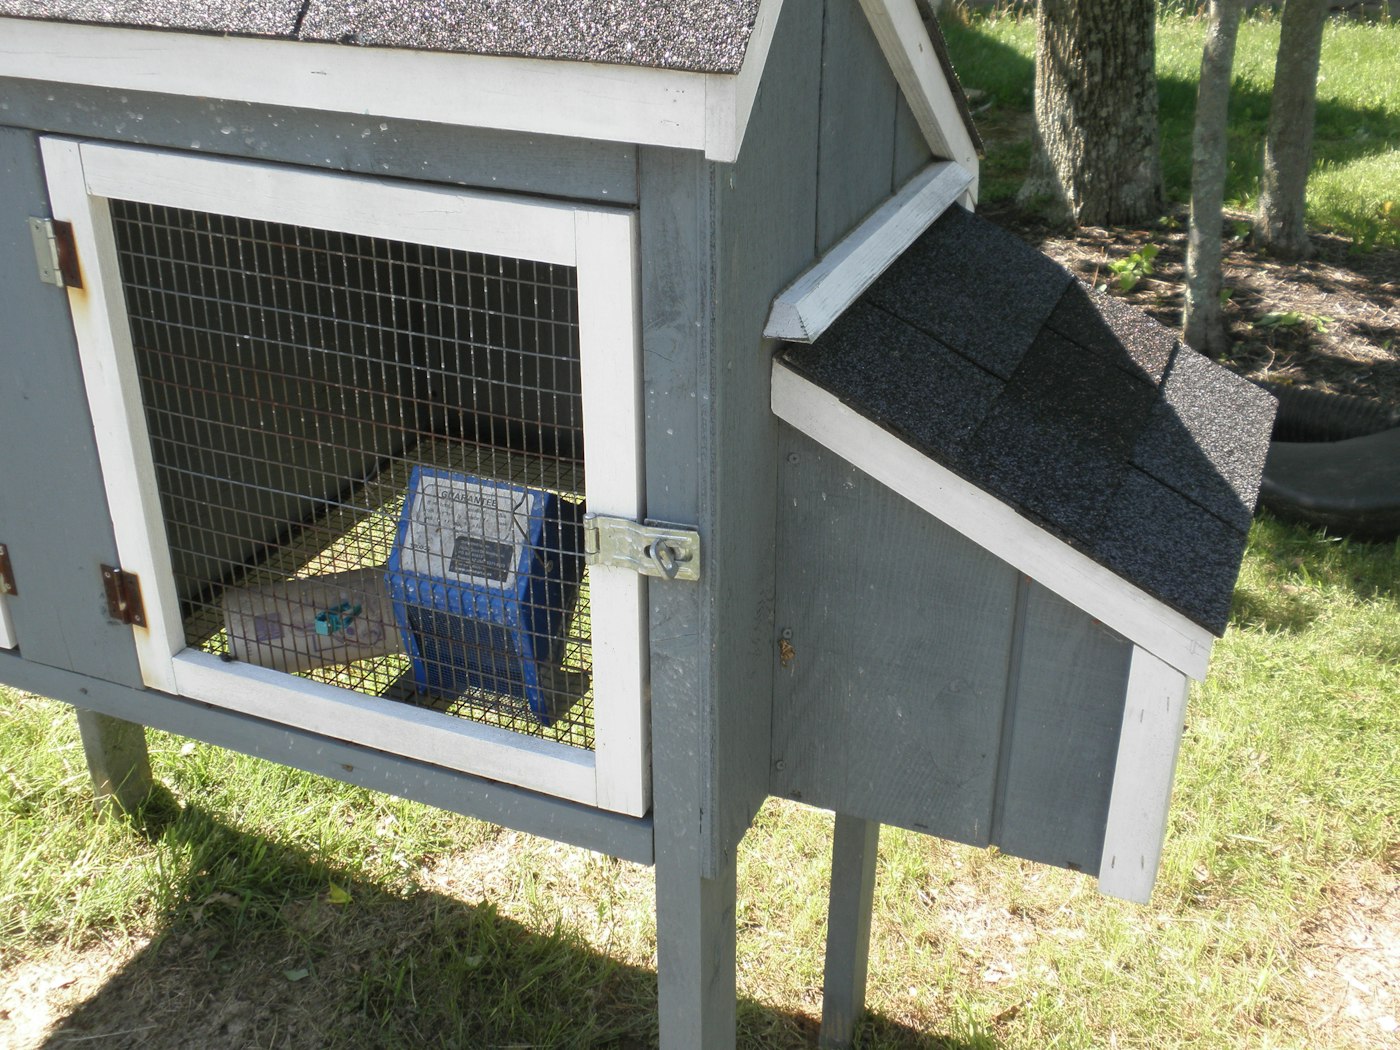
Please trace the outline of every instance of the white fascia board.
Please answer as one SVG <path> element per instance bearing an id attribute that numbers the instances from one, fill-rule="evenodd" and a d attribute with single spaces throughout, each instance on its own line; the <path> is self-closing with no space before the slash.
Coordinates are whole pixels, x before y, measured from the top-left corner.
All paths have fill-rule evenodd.
<path id="1" fill-rule="evenodd" d="M 976 147 L 963 120 L 963 116 L 923 22 L 916 0 L 860 0 L 861 5 L 919 126 L 935 157 L 955 160 L 973 174 L 973 198 L 979 169 Z"/>
<path id="2" fill-rule="evenodd" d="M 1196 679 L 1204 679 L 1214 638 L 1207 630 L 1021 516 L 1015 510 L 842 403 L 838 398 L 775 360 L 772 375 L 771 403 L 774 414 L 944 523 L 1183 674 Z"/>
<path id="3" fill-rule="evenodd" d="M 804 343 L 813 342 L 950 206 L 962 196 L 972 182 L 973 175 L 954 161 L 934 162 L 909 180 L 903 187 L 775 298 L 764 332 L 766 337 Z"/>
<path id="4" fill-rule="evenodd" d="M 292 107 L 296 108 L 703 151 L 710 160 L 730 163 L 737 157 L 782 0 L 763 0 L 741 72 L 731 75 L 618 65 L 395 49 L 0 18 L 0 77 Z"/>
<path id="5" fill-rule="evenodd" d="M 1098 886 L 1101 893 L 1145 904 L 1152 893 L 1165 839 L 1175 767 L 1184 728 L 1188 683 L 1180 672 L 1139 647 L 1134 649 L 1131 659 L 1124 714 L 1110 798 Z"/>

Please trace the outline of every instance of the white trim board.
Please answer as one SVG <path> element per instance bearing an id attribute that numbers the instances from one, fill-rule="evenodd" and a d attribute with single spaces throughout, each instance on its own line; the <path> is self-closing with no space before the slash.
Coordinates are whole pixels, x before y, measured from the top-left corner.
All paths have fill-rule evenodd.
<path id="1" fill-rule="evenodd" d="M 1203 680 L 1214 637 L 1205 629 L 1029 521 L 1008 506 L 840 402 L 838 398 L 775 360 L 772 372 L 771 405 L 776 415 L 930 514 L 1184 674 Z"/>
<path id="2" fill-rule="evenodd" d="M 975 145 L 964 123 L 963 116 L 923 22 L 916 0 L 859 0 L 919 126 L 935 156 L 956 161 L 973 174 L 972 193 L 975 199 L 979 164 Z"/>
<path id="3" fill-rule="evenodd" d="M 1180 672 L 1140 648 L 1134 648 L 1131 660 L 1125 707 L 1107 819 L 1098 886 L 1100 892 L 1140 903 L 1147 903 L 1155 881 L 1165 837 L 1175 766 L 1183 731 L 1188 684 Z"/>
<path id="4" fill-rule="evenodd" d="M 955 161 L 935 162 L 922 170 L 775 298 L 764 332 L 765 337 L 804 343 L 814 342 L 870 285 L 970 187 L 974 176 Z"/>
<path id="5" fill-rule="evenodd" d="M 718 163 L 736 160 L 783 0 L 762 0 L 739 74 L 719 74 L 621 65 L 367 47 L 0 17 L 0 77 L 8 77 L 439 123 L 697 150 Z"/>
<path id="6" fill-rule="evenodd" d="M 5 595 L 0 595 L 0 649 L 12 649 L 17 647 L 17 641 L 13 626 L 13 622 L 6 604 L 6 599 Z"/>

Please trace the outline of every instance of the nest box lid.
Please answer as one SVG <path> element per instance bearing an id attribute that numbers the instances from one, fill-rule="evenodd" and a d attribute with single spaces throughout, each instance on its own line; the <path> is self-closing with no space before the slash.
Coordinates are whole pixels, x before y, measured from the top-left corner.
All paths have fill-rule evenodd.
<path id="1" fill-rule="evenodd" d="M 1131 637 L 1133 630 L 1113 622 L 1112 580 L 1138 593 L 1176 633 L 1190 639 L 1192 626 L 1223 634 L 1262 473 L 1275 406 L 1272 396 L 1183 346 L 1170 331 L 1120 301 L 1090 289 L 1026 243 L 958 206 L 943 214 L 814 344 L 784 347 L 775 372 L 775 409 L 791 421 L 801 415 L 778 403 L 820 390 L 856 425 L 891 436 L 991 500 L 965 517 L 964 531 L 980 542 L 999 526 L 978 527 L 979 517 L 1009 512 L 1025 530 L 1000 553 L 1032 576 L 1065 576 L 1069 590 L 1108 569 L 1110 582 L 1070 599 Z M 816 439 L 823 424 L 807 417 Z"/>

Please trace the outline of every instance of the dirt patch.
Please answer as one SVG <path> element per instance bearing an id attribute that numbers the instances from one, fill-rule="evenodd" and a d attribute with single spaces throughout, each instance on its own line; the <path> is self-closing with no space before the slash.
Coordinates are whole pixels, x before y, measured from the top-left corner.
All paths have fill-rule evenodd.
<path id="1" fill-rule="evenodd" d="M 1326 903 L 1299 938 L 1300 959 L 1299 970 L 1307 1008 L 1306 1021 L 1310 1033 L 1327 1041 L 1367 1047 L 1400 1047 L 1400 885 L 1393 874 L 1365 878 L 1349 876 L 1336 879 L 1328 891 Z"/>
<path id="2" fill-rule="evenodd" d="M 0 1045 L 10 1050 L 27 1050 L 47 1045 L 54 1026 L 90 999 L 146 947 L 148 940 L 143 938 L 114 944 L 102 943 L 78 951 L 58 946 L 40 958 L 19 961 L 0 969 Z"/>
<path id="3" fill-rule="evenodd" d="M 1400 406 L 1400 250 L 1355 251 L 1347 239 L 1324 233 L 1313 236 L 1317 251 L 1312 259 L 1290 264 L 1255 251 L 1249 240 L 1249 215 L 1235 212 L 1227 215 L 1223 263 L 1224 287 L 1230 291 L 1224 314 L 1235 345 L 1221 363 L 1252 379 L 1366 397 Z M 1109 286 L 1111 293 L 1140 308 L 1171 329 L 1180 330 L 1183 305 L 1187 218 L 1181 211 L 1149 226 L 1113 228 L 1090 227 L 1070 232 L 1044 225 L 1006 205 L 980 209 L 983 215 L 1018 234 L 1092 285 Z M 1132 289 L 1120 289 L 1110 264 L 1130 259 L 1149 245 L 1158 250 L 1150 262 L 1152 273 L 1139 272 Z"/>

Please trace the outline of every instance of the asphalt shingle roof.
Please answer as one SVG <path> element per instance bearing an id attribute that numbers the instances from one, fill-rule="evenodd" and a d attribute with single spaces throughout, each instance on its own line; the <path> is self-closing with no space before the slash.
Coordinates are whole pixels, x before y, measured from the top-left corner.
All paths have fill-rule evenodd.
<path id="1" fill-rule="evenodd" d="M 1182 345 L 1172 333 L 1133 308 L 1084 286 L 1065 270 L 1012 235 L 959 207 L 950 208 L 815 344 L 784 347 L 784 363 L 857 411 L 1009 505 L 1049 532 L 1216 634 L 1223 632 L 1263 468 L 1275 406 L 1273 397 Z"/>
<path id="2" fill-rule="evenodd" d="M 720 73 L 737 73 L 747 48 L 760 0 L 308 0 L 303 14 L 303 0 L 210 0 L 197 4 L 176 0 L 0 0 L 0 15 L 164 29 L 174 29 L 479 54 L 598 62 Z"/>

